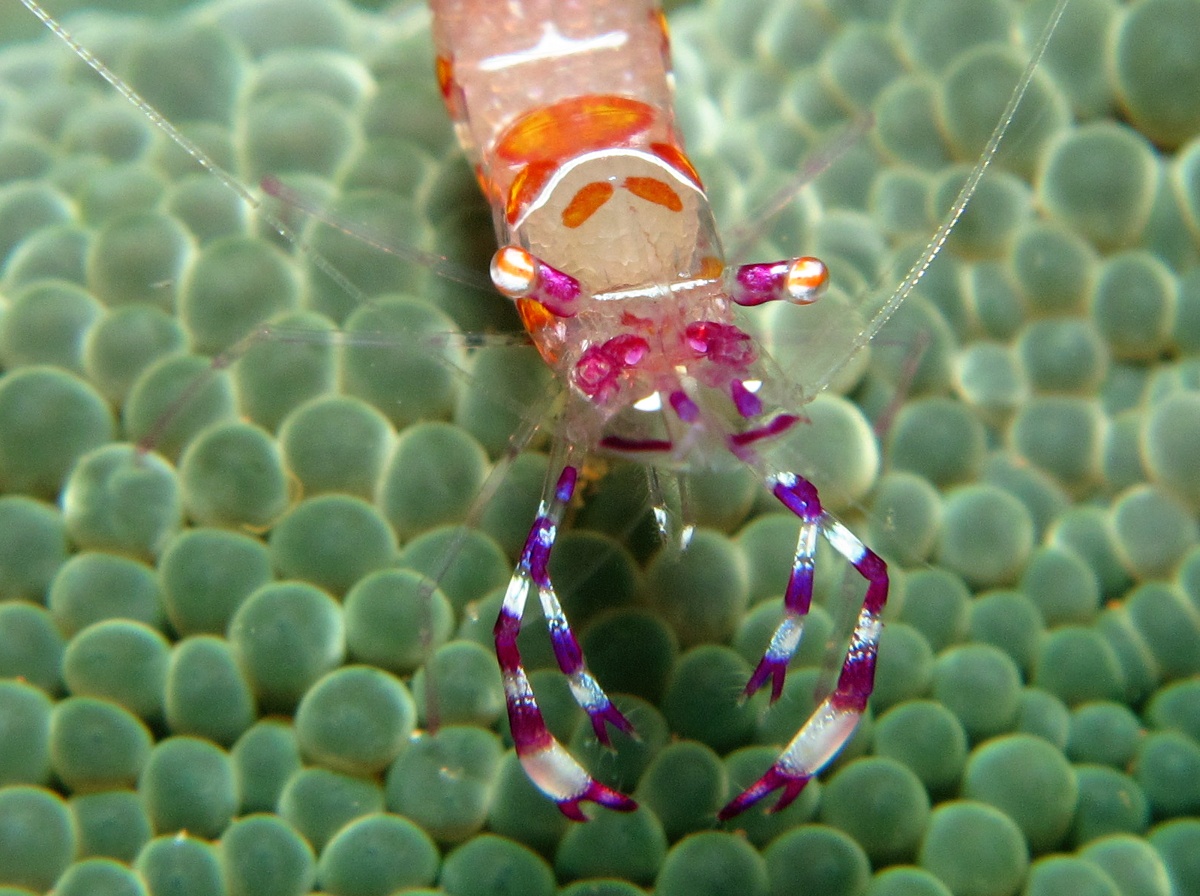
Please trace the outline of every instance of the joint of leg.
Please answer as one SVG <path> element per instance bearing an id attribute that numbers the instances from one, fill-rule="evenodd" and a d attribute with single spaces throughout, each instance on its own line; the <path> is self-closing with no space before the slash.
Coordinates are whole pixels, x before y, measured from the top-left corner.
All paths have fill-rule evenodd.
<path id="1" fill-rule="evenodd" d="M 783 474 L 777 477 L 772 489 L 774 495 L 782 504 L 803 521 L 814 521 L 820 518 L 823 512 L 817 488 L 805 478 L 789 474 Z"/>

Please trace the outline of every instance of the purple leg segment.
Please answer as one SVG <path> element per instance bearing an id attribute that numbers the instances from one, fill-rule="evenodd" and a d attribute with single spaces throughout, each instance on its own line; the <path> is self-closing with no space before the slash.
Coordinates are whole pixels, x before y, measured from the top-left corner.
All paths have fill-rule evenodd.
<path id="1" fill-rule="evenodd" d="M 886 601 L 889 581 L 885 562 L 822 508 L 815 486 L 791 472 L 774 475 L 768 480 L 776 497 L 801 520 L 800 535 L 785 598 L 785 616 L 777 628 L 764 655 L 745 688 L 747 696 L 757 691 L 769 678 L 772 683 L 772 702 L 780 696 L 789 662 L 799 644 L 805 618 L 811 605 L 816 537 L 820 534 L 867 580 L 867 590 L 834 691 L 822 701 L 775 762 L 761 778 L 728 803 L 718 814 L 722 821 L 735 816 L 777 789 L 783 790 L 772 812 L 786 808 L 801 792 L 806 784 L 834 757 L 853 732 L 866 707 L 873 685 L 877 651 L 882 624 L 880 616 Z"/>
<path id="2" fill-rule="evenodd" d="M 731 384 L 731 397 L 738 413 L 744 418 L 751 418 L 759 416 L 763 410 L 763 405 L 761 399 L 747 388 L 743 380 L 739 379 L 734 379 Z"/>
<path id="3" fill-rule="evenodd" d="M 495 646 L 504 684 L 510 725 L 518 757 L 533 783 L 557 803 L 564 815 L 575 820 L 586 820 L 579 803 L 589 800 L 625 812 L 637 807 L 632 799 L 594 780 L 548 731 L 530 685 L 516 644 L 529 588 L 536 586 L 550 632 L 554 654 L 577 702 L 588 713 L 599 741 L 610 744 L 606 723 L 632 734 L 632 725 L 616 708 L 587 669 L 580 648 L 562 610 L 549 577 L 548 562 L 565 509 L 573 493 L 577 476 L 576 467 L 565 466 L 549 499 L 543 501 L 505 595 L 494 629 Z"/>

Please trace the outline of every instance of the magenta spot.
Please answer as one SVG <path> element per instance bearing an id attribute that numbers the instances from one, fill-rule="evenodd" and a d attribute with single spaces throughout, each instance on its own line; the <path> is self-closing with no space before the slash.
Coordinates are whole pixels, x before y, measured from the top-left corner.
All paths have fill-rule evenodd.
<path id="1" fill-rule="evenodd" d="M 781 696 L 786 677 L 787 667 L 790 658 L 778 658 L 764 655 L 743 690 L 743 695 L 748 698 L 757 692 L 768 679 L 772 682 L 770 702 L 775 703 Z"/>
<path id="2" fill-rule="evenodd" d="M 536 298 L 553 314 L 560 317 L 570 317 L 576 314 L 576 303 L 582 291 L 578 280 L 544 263 L 539 263 L 539 276 L 538 289 Z"/>
<path id="3" fill-rule="evenodd" d="M 603 346 L 592 346 L 585 351 L 572 370 L 572 382 L 588 397 L 604 402 L 615 389 L 614 382 L 615 378 L 613 361 L 603 352 Z"/>
<path id="4" fill-rule="evenodd" d="M 714 363 L 730 367 L 737 370 L 743 369 L 755 360 L 756 354 L 751 337 L 736 326 L 714 321 L 698 321 L 688 325 L 685 330 L 685 338 L 690 348 L 698 355 L 706 358 Z"/>
<path id="5" fill-rule="evenodd" d="M 606 698 L 601 706 L 587 709 L 597 740 L 606 747 L 612 747 L 611 738 L 608 733 L 607 724 L 611 723 L 614 727 L 628 735 L 636 737 L 635 729 L 631 722 Z"/>
<path id="6" fill-rule="evenodd" d="M 642 361 L 649 350 L 649 344 L 643 337 L 624 334 L 608 340 L 604 345 L 606 350 L 613 356 L 619 359 L 623 367 L 634 367 Z"/>
<path id="7" fill-rule="evenodd" d="M 803 521 L 810 522 L 818 520 L 822 513 L 822 507 L 816 487 L 806 479 L 797 476 L 795 483 L 790 486 L 778 481 L 773 489 L 773 493 L 780 502 Z"/>
<path id="8" fill-rule="evenodd" d="M 673 391 L 668 399 L 671 406 L 680 420 L 686 423 L 693 423 L 699 418 L 699 408 L 687 394 L 681 390 Z"/>
<path id="9" fill-rule="evenodd" d="M 778 763 L 773 765 L 753 784 L 732 800 L 718 812 L 718 820 L 726 821 L 744 811 L 775 790 L 782 789 L 782 793 L 777 803 L 769 812 L 778 812 L 790 805 L 799 795 L 812 776 L 808 775 L 795 775 L 784 770 Z"/>
<path id="10" fill-rule="evenodd" d="M 887 580 L 887 569 L 885 561 L 872 551 L 867 550 L 858 565 L 858 569 L 861 574 L 868 579 L 873 581 L 879 579 Z"/>
<path id="11" fill-rule="evenodd" d="M 867 550 L 863 558 L 856 565 L 856 569 L 867 579 L 869 583 L 863 606 L 869 612 L 876 615 L 881 613 L 888 596 L 889 584 L 889 578 L 885 561 L 872 551 Z"/>
<path id="12" fill-rule="evenodd" d="M 517 701 L 509 698 L 507 705 L 510 727 L 516 751 L 519 756 L 538 753 L 552 746 L 553 738 L 548 730 L 538 707 L 533 701 Z"/>
<path id="13" fill-rule="evenodd" d="M 563 470 L 556 485 L 556 501 L 565 504 L 570 500 L 575 488 L 577 477 L 577 471 L 574 466 L 566 465 Z"/>
<path id="14" fill-rule="evenodd" d="M 522 562 L 527 563 L 531 579 L 538 588 L 550 588 L 548 568 L 549 557 L 554 538 L 554 523 L 546 517 L 540 517 L 535 521 Z"/>
<path id="15" fill-rule="evenodd" d="M 572 370 L 572 381 L 583 394 L 599 403 L 604 403 L 611 399 L 618 391 L 622 374 L 642 361 L 649 350 L 649 344 L 644 338 L 628 334 L 622 334 L 585 350 Z"/>
<path id="16" fill-rule="evenodd" d="M 874 645 L 861 656 L 853 656 L 847 659 L 841 671 L 835 692 L 831 697 L 831 704 L 835 709 L 859 713 L 864 712 L 870 695 L 873 691 L 876 660 L 876 650 Z"/>
<path id="17" fill-rule="evenodd" d="M 805 616 L 810 609 L 813 589 L 814 575 L 813 557 L 803 557 L 796 563 L 790 575 L 784 601 L 787 611 L 799 616 Z"/>
<path id="18" fill-rule="evenodd" d="M 560 628 L 552 627 L 550 633 L 552 648 L 561 670 L 565 675 L 573 675 L 582 671 L 584 665 L 582 652 L 577 640 L 569 628 Z"/>
<path id="19" fill-rule="evenodd" d="M 583 793 L 577 796 L 559 801 L 558 808 L 567 818 L 577 821 L 588 821 L 586 816 L 580 808 L 579 803 L 586 801 L 590 801 L 617 811 L 626 812 L 637 809 L 637 804 L 633 799 L 598 782 L 593 779 L 589 779 L 589 783 Z"/>
<path id="20" fill-rule="evenodd" d="M 757 416 L 762 413 L 763 405 L 757 395 L 749 391 L 742 380 L 736 379 L 731 382 L 731 396 L 737 411 L 742 418 L 749 418 Z"/>
<path id="21" fill-rule="evenodd" d="M 509 611 L 501 608 L 493 631 L 498 662 L 502 671 L 512 673 L 518 669 L 521 663 L 521 658 L 517 648 L 516 639 L 520 629 L 520 620 Z"/>
<path id="22" fill-rule="evenodd" d="M 730 436 L 730 446 L 734 453 L 738 453 L 738 449 L 745 447 L 763 439 L 775 436 L 785 431 L 795 424 L 800 419 L 797 415 L 785 414 L 779 414 L 764 426 L 753 428 Z"/>
<path id="23" fill-rule="evenodd" d="M 600 441 L 600 447 L 609 450 L 627 452 L 666 452 L 672 450 L 673 444 L 670 440 L 652 439 L 631 439 L 619 436 L 604 436 Z"/>

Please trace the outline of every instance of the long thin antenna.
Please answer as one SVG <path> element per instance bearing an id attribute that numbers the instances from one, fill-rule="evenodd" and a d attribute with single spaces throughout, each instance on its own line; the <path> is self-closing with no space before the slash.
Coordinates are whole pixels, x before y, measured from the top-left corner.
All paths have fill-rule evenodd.
<path id="1" fill-rule="evenodd" d="M 222 167 L 198 145 L 187 137 L 126 82 L 81 43 L 34 0 L 20 1 L 85 63 L 146 117 L 150 122 L 217 179 L 254 209 L 258 217 L 293 245 L 303 249 L 315 266 L 358 304 L 367 304 L 366 296 L 322 255 L 304 242 L 297 231 L 267 209 L 260 197 L 234 175 Z M 288 188 L 275 178 L 266 178 L 263 185 L 265 192 L 389 254 L 427 266 L 443 277 L 486 292 L 492 292 L 491 284 L 483 277 L 441 256 L 389 244 L 308 201 L 299 193 Z"/>
<path id="2" fill-rule="evenodd" d="M 34 0 L 21 0 L 22 4 L 40 20 L 84 62 L 145 116 L 156 127 L 197 162 L 203 168 L 253 208 L 260 218 L 293 245 L 304 249 L 318 269 L 332 280 L 359 304 L 366 303 L 363 293 L 326 259 L 304 243 L 297 232 L 267 210 L 261 199 L 236 177 L 222 167 L 194 142 L 187 137 L 94 54 L 80 43 Z"/>
<path id="3" fill-rule="evenodd" d="M 1050 40 L 1070 0 L 1058 0 L 1040 36 L 1029 61 L 1009 98 L 1008 102 L 977 163 L 968 176 L 949 211 L 925 249 L 914 263 L 899 286 L 853 341 L 842 359 L 811 387 L 811 394 L 816 394 L 825 388 L 848 361 L 871 341 L 881 328 L 912 292 L 941 251 L 972 197 L 985 173 L 995 157 L 998 147 L 1031 83 Z"/>
<path id="4" fill-rule="evenodd" d="M 386 254 L 416 263 L 431 270 L 434 274 L 488 294 L 495 294 L 495 289 L 489 278 L 479 271 L 466 267 L 438 254 L 395 244 L 373 232 L 359 222 L 351 220 L 322 205 L 299 191 L 289 187 L 271 174 L 262 179 L 260 186 L 266 194 L 318 221 Z"/>
<path id="5" fill-rule="evenodd" d="M 106 81 L 121 95 L 138 109 L 152 123 L 208 171 L 214 175 L 227 187 L 261 213 L 262 201 L 235 177 L 220 166 L 196 144 L 189 139 L 101 60 L 79 42 L 34 0 L 20 0 L 32 13 L 85 63 Z M 265 217 L 283 235 L 291 238 L 292 232 L 281 222 Z"/>

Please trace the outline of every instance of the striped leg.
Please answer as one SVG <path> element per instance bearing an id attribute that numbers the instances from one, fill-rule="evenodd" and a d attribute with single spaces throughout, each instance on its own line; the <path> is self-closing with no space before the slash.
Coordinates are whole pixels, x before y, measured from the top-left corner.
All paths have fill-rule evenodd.
<path id="1" fill-rule="evenodd" d="M 536 586 L 543 607 L 558 664 L 566 676 L 575 699 L 588 714 L 600 741 L 609 744 L 606 721 L 629 733 L 633 727 L 615 707 L 584 665 L 581 649 L 563 613 L 549 577 L 548 562 L 567 503 L 574 491 L 578 470 L 569 464 L 563 468 L 552 497 L 543 501 L 509 585 L 494 630 L 495 646 L 504 684 L 510 725 L 518 757 L 532 782 L 556 803 L 565 816 L 575 820 L 586 820 L 579 803 L 589 800 L 624 812 L 636 808 L 636 803 L 630 798 L 594 780 L 548 731 L 522 664 L 517 641 L 526 600 L 531 586 Z"/>
<path id="2" fill-rule="evenodd" d="M 818 531 L 867 580 L 867 590 L 834 691 L 822 701 L 767 772 L 719 811 L 719 818 L 727 821 L 778 788 L 783 790 L 772 812 L 785 808 L 839 751 L 854 730 L 864 711 L 873 687 L 876 657 L 882 624 L 880 617 L 887 597 L 888 577 L 885 562 L 821 507 L 815 486 L 792 473 L 774 475 L 769 481 L 776 497 L 803 521 L 785 603 L 785 617 L 777 629 L 764 656 L 746 688 L 747 695 L 772 678 L 772 699 L 778 698 L 789 661 L 799 642 L 803 621 L 811 603 L 814 550 Z"/>
<path id="3" fill-rule="evenodd" d="M 801 484 L 811 492 L 811 498 L 804 501 L 804 511 L 798 511 L 787 502 L 783 502 L 799 516 L 802 522 L 791 572 L 784 599 L 784 616 L 774 632 L 763 656 L 744 689 L 744 696 L 748 698 L 758 691 L 767 680 L 771 679 L 771 702 L 778 700 L 782 693 L 788 665 L 800 642 L 806 617 L 811 606 L 815 555 L 821 510 L 815 487 L 800 479 Z M 808 507 L 816 508 L 815 515 L 809 514 Z M 779 495 L 779 485 L 774 490 Z"/>

